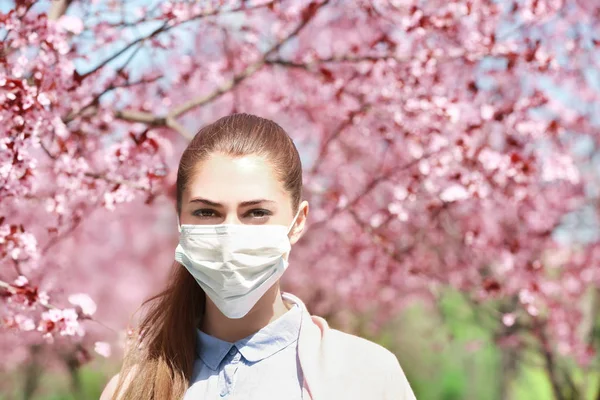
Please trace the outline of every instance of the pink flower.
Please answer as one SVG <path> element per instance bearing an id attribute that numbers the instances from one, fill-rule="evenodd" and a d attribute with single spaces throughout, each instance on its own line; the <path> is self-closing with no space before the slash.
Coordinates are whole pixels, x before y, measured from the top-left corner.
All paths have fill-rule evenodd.
<path id="1" fill-rule="evenodd" d="M 15 323 L 18 325 L 19 329 L 23 330 L 24 331 L 31 331 L 35 329 L 35 324 L 32 318 L 19 314 L 17 314 L 14 318 Z"/>
<path id="2" fill-rule="evenodd" d="M 109 343 L 105 342 L 95 342 L 94 346 L 95 344 L 94 350 L 99 354 L 106 358 L 110 357 L 111 353 L 111 347 Z"/>
<path id="3" fill-rule="evenodd" d="M 58 21 L 58 25 L 64 29 L 76 35 L 80 34 L 84 28 L 83 22 L 80 18 L 70 15 L 63 15 Z"/>
<path id="4" fill-rule="evenodd" d="M 305 300 L 316 314 L 364 313 L 373 309 L 373 330 L 402 310 L 407 298 L 431 298 L 432 289 L 452 286 L 471 300 L 518 298 L 524 309 L 498 317 L 505 327 L 535 316 L 548 332 L 549 348 L 581 361 L 592 354 L 572 337 L 584 311 L 582 296 L 600 284 L 598 243 L 574 243 L 564 256 L 551 255 L 557 248 L 557 229 L 593 195 L 599 177 L 590 146 L 579 142 L 594 142 L 598 132 L 593 113 L 546 88 L 555 85 L 579 97 L 581 104 L 599 104 L 598 91 L 584 79 L 589 66 L 589 42 L 569 34 L 573 24 L 588 21 L 598 1 L 582 0 L 560 10 L 561 18 L 545 25 L 564 1 L 520 2 L 513 12 L 494 2 L 404 2 L 401 8 L 378 0 L 375 14 L 357 6 L 349 14 L 340 1 L 319 10 L 293 2 L 277 2 L 270 9 L 241 10 L 235 24 L 223 24 L 223 30 L 200 24 L 185 24 L 193 47 L 189 57 L 171 32 L 160 32 L 148 41 L 157 62 L 143 63 L 144 53 L 128 52 L 134 58 L 101 63 L 132 40 L 133 28 L 116 26 L 101 18 L 81 18 L 83 9 L 74 2 L 57 22 L 50 21 L 35 7 L 2 14 L 8 49 L 0 76 L 0 258 L 5 278 L 0 285 L 1 327 L 29 332 L 34 325 L 46 339 L 83 335 L 81 320 L 96 314 L 96 303 L 117 311 L 107 316 L 115 325 L 123 324 L 142 299 L 156 290 L 173 249 L 172 206 L 179 154 L 188 141 L 188 132 L 234 108 L 268 117 L 289 128 L 308 169 L 305 195 L 311 203 L 310 229 L 291 256 L 296 266 L 285 275 L 291 290 Z M 236 6 L 212 2 L 165 2 L 136 16 L 135 7 L 124 9 L 123 21 L 148 20 L 173 26 L 203 13 L 227 11 Z M 281 41 L 315 10 L 318 18 L 263 64 L 264 46 Z M 495 35 L 509 19 L 536 21 L 535 39 L 527 26 L 505 39 Z M 195 99 L 214 99 L 173 118 L 163 119 L 182 104 L 193 104 Z M 29 349 L 28 335 L 18 335 L 18 344 L 0 348 L 0 354 Z M 516 346 L 530 346 L 519 331 L 501 342 Z M 231 91 L 227 82 L 242 70 L 249 73 Z M 505 60 L 504 68 L 486 68 L 482 60 Z M 385 19 L 396 21 L 402 33 L 388 31 Z M 3 361 L 9 367 L 18 358 L 8 356 Z M 106 347 L 99 341 L 97 352 L 107 354 Z M 250 9 L 267 3 L 253 1 Z M 565 50 L 564 62 L 555 62 Z M 58 294 L 50 302 L 47 292 Z"/>
<path id="5" fill-rule="evenodd" d="M 78 320 L 77 312 L 73 308 L 63 309 L 54 308 L 42 313 L 42 315 L 37 330 L 46 334 L 52 334 L 57 333 L 63 336 L 83 336 L 85 332 Z"/>
<path id="6" fill-rule="evenodd" d="M 72 304 L 80 307 L 84 315 L 88 316 L 92 316 L 97 310 L 97 305 L 88 295 L 83 293 L 73 294 L 69 296 L 68 301 Z"/>
<path id="7" fill-rule="evenodd" d="M 513 326 L 516 320 L 516 318 L 514 314 L 513 313 L 503 314 L 502 320 L 503 324 L 509 327 Z"/>
<path id="8" fill-rule="evenodd" d="M 466 199 L 469 197 L 468 193 L 464 187 L 460 185 L 452 185 L 444 190 L 440 195 L 440 199 L 446 202 L 453 202 Z"/>
<path id="9" fill-rule="evenodd" d="M 29 283 L 28 279 L 24 276 L 20 275 L 17 279 L 14 280 L 13 284 L 18 287 L 23 287 L 29 284 Z"/>

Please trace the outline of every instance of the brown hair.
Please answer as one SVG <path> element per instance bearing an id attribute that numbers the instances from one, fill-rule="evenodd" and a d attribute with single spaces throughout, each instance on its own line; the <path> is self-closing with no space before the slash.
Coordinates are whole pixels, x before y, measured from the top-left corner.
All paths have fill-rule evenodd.
<path id="1" fill-rule="evenodd" d="M 202 319 L 205 298 L 204 293 L 189 272 L 179 264 L 175 263 L 166 289 L 143 303 L 148 309 L 139 326 L 136 345 L 127 352 L 113 398 L 153 400 L 174 399 L 182 398 L 189 385 L 196 353 L 196 341 L 195 328 L 199 326 Z M 302 168 L 299 154 L 291 139 L 281 127 L 273 121 L 247 114 L 235 114 L 222 118 L 200 130 L 186 148 L 180 160 L 176 183 L 177 213 L 181 213 L 182 196 L 196 170 L 207 157 L 214 153 L 218 153 L 234 157 L 253 155 L 263 156 L 273 167 L 277 176 L 291 196 L 292 202 L 291 206 L 294 211 L 298 209 L 302 193 Z M 116 396 L 123 390 L 123 395 Z"/>

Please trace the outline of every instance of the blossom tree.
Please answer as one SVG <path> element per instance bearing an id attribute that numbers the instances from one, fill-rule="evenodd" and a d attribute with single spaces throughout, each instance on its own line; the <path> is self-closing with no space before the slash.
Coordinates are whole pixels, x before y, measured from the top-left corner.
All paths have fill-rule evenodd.
<path id="1" fill-rule="evenodd" d="M 371 312 L 376 326 L 395 316 L 413 297 L 435 300 L 442 287 L 456 288 L 474 305 L 502 304 L 491 311 L 499 343 L 518 349 L 534 340 L 545 364 L 557 399 L 567 398 L 579 389 L 564 383 L 556 358 L 567 354 L 589 369 L 597 360 L 598 335 L 594 329 L 600 283 L 600 239 L 597 235 L 565 242 L 564 221 L 584 209 L 593 214 L 600 209 L 597 166 L 599 87 L 600 6 L 591 0 L 442 1 L 394 0 L 251 1 L 239 0 L 129 2 L 61 0 L 47 1 L 19 0 L 0 14 L 0 209 L 0 295 L 5 368 L 22 363 L 40 343 L 75 364 L 89 360 L 91 347 L 106 355 L 108 345 L 144 297 L 158 290 L 172 260 L 176 238 L 173 191 L 178 154 L 200 126 L 232 112 L 251 112 L 277 121 L 293 136 L 305 164 L 305 196 L 313 207 L 308 232 L 292 253 L 293 264 L 285 278 L 286 287 L 306 300 L 313 312 L 335 318 L 347 312 Z"/>

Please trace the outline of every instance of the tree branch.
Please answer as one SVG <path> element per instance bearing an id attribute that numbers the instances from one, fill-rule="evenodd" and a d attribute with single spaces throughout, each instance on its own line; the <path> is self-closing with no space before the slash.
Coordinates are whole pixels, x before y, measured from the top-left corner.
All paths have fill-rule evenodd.
<path id="1" fill-rule="evenodd" d="M 391 55 L 384 55 L 380 56 L 370 55 L 363 55 L 351 56 L 348 55 L 344 56 L 334 56 L 327 58 L 319 59 L 306 63 L 301 63 L 283 59 L 280 58 L 267 60 L 266 64 L 275 65 L 280 65 L 286 67 L 297 68 L 306 70 L 310 70 L 321 64 L 329 64 L 352 63 L 365 62 L 363 61 L 375 62 L 383 60 L 394 60 L 401 63 L 410 61 L 410 57 L 401 58 Z"/>
<path id="2" fill-rule="evenodd" d="M 66 230 L 57 235 L 52 237 L 41 250 L 41 255 L 46 255 L 49 250 L 63 239 L 68 236 L 77 229 L 77 228 L 81 223 L 83 219 L 80 217 L 73 217 L 74 223 Z M 92 208 L 91 212 L 95 211 Z"/>
<path id="3" fill-rule="evenodd" d="M 124 120 L 134 122 L 139 122 L 151 125 L 157 126 L 166 125 L 166 118 L 157 116 L 151 113 L 142 111 L 130 110 L 115 111 L 115 117 Z"/>
<path id="4" fill-rule="evenodd" d="M 12 284 L 11 284 L 0 279 L 0 288 L 6 290 L 9 294 L 14 295 L 16 291 L 15 288 L 19 289 Z M 116 330 L 106 325 L 100 321 L 95 319 L 90 315 L 82 315 L 84 316 L 79 316 L 79 320 L 87 320 L 95 322 L 107 329 L 112 331 L 116 333 Z M 45 309 L 59 309 L 59 307 L 47 302 L 42 302 L 38 300 L 36 303 L 40 305 Z M 24 274 L 20 274 L 21 276 Z"/>
<path id="5" fill-rule="evenodd" d="M 147 190 L 147 188 L 129 181 L 125 180 L 115 179 L 109 178 L 99 173 L 86 172 L 84 175 L 90 178 L 102 180 L 108 183 L 118 185 L 128 186 L 134 189 L 145 191 Z"/>
<path id="6" fill-rule="evenodd" d="M 541 351 L 544 359 L 546 370 L 548 374 L 551 384 L 554 395 L 557 400 L 566 400 L 562 392 L 558 378 L 554 357 L 549 347 L 549 344 L 545 334 L 543 331 L 543 327 L 539 327 L 539 331 L 537 335 L 541 343 Z"/>
<path id="7" fill-rule="evenodd" d="M 371 109 L 371 104 L 366 103 L 356 110 L 352 110 L 348 115 L 348 116 L 336 129 L 323 143 L 321 147 L 320 151 L 309 173 L 313 174 L 317 171 L 319 167 L 326 155 L 329 150 L 330 143 L 338 137 L 347 128 L 352 125 L 356 116 L 367 113 Z"/>
<path id="8" fill-rule="evenodd" d="M 218 98 L 225 93 L 234 88 L 244 80 L 256 73 L 264 64 L 264 59 L 250 65 L 240 73 L 235 76 L 215 91 L 207 95 L 196 97 L 174 108 L 167 116 L 171 118 L 176 118 L 195 108 L 206 104 Z"/>
<path id="9" fill-rule="evenodd" d="M 159 127 L 163 126 L 174 130 L 190 141 L 194 135 L 187 131 L 187 129 L 181 124 L 177 122 L 175 118 L 168 117 L 161 117 L 148 112 L 132 110 L 123 110 L 115 112 L 115 118 L 127 121 L 144 123 L 149 125 Z"/>
<path id="10" fill-rule="evenodd" d="M 344 211 L 348 211 L 373 190 L 382 182 L 401 171 L 408 169 L 418 164 L 422 160 L 426 159 L 433 155 L 447 148 L 443 147 L 436 151 L 428 153 L 419 158 L 417 158 L 395 168 L 393 168 L 386 172 L 376 177 L 368 183 L 361 193 L 357 195 L 354 199 L 350 201 L 343 207 L 336 208 L 327 218 L 314 223 L 309 227 L 313 229 L 327 223 L 329 223 L 332 218 Z"/>
<path id="11" fill-rule="evenodd" d="M 189 133 L 186 128 L 175 119 L 176 118 L 167 117 L 166 120 L 166 126 L 176 131 L 180 134 L 185 138 L 191 141 L 193 139 L 194 135 L 194 134 Z"/>
<path id="12" fill-rule="evenodd" d="M 116 85 L 112 84 L 107 87 L 102 92 L 97 94 L 89 103 L 82 107 L 79 111 L 75 112 L 72 111 L 70 114 L 63 118 L 63 122 L 66 124 L 70 122 L 76 118 L 83 115 L 89 111 L 90 111 L 89 115 L 94 115 L 97 111 L 97 106 L 102 96 L 114 90 L 122 88 L 130 87 L 142 84 L 152 83 L 162 78 L 161 76 L 157 76 L 152 78 L 146 79 L 141 79 L 137 81 L 130 82 L 120 85 Z"/>
<path id="13" fill-rule="evenodd" d="M 203 13 L 186 20 L 177 22 L 170 25 L 171 20 L 167 20 L 159 27 L 147 35 L 139 38 L 131 42 L 114 54 L 103 61 L 94 68 L 86 73 L 82 74 L 81 80 L 92 74 L 121 55 L 135 45 L 176 27 L 192 21 L 212 16 L 243 11 L 266 7 L 274 4 L 277 0 L 250 7 L 242 6 L 237 8 L 225 11 L 221 11 L 217 9 L 211 12 Z"/>
<path id="14" fill-rule="evenodd" d="M 162 32 L 165 31 L 168 26 L 168 21 L 156 29 L 146 36 L 141 37 L 131 42 L 120 50 L 101 62 L 95 67 L 91 70 L 81 75 L 80 79 L 84 79 L 90 75 L 94 73 L 124 53 L 137 44 L 149 39 Z"/>
<path id="15" fill-rule="evenodd" d="M 67 9 L 72 2 L 72 0 L 53 0 L 51 7 L 47 15 L 49 20 L 55 21 L 65 14 Z"/>
<path id="16" fill-rule="evenodd" d="M 166 126 L 177 131 L 189 140 L 192 136 L 175 120 L 179 117 L 195 108 L 206 104 L 218 98 L 225 93 L 233 89 L 243 81 L 251 76 L 264 66 L 268 57 L 276 52 L 284 45 L 299 34 L 302 29 L 313 19 L 319 9 L 328 4 L 329 0 L 327 0 L 315 6 L 308 5 L 315 8 L 308 17 L 304 18 L 298 26 L 284 38 L 280 40 L 265 52 L 260 60 L 248 66 L 219 88 L 208 95 L 199 96 L 173 108 L 165 117 L 161 117 L 148 112 L 132 110 L 122 110 L 115 113 L 117 118 L 129 121 L 140 122 L 156 126 Z"/>
<path id="17" fill-rule="evenodd" d="M 315 11 L 311 17 L 303 19 L 301 23 L 289 34 L 284 38 L 280 40 L 264 53 L 260 60 L 248 66 L 240 73 L 236 75 L 222 86 L 211 94 L 197 97 L 181 105 L 174 108 L 167 117 L 176 118 L 199 106 L 204 105 L 214 100 L 235 87 L 262 68 L 266 63 L 269 56 L 275 53 L 284 45 L 299 34 L 304 27 L 313 19 L 317 11 L 330 1 L 327 0 L 317 6 Z"/>

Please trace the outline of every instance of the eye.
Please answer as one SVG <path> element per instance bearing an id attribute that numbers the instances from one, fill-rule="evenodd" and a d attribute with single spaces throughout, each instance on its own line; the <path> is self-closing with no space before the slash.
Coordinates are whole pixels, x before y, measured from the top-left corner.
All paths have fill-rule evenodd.
<path id="1" fill-rule="evenodd" d="M 260 219 L 265 218 L 272 215 L 272 212 L 268 210 L 264 209 L 252 209 L 254 210 L 249 210 L 245 215 L 245 217 Z"/>
<path id="2" fill-rule="evenodd" d="M 214 210 L 210 209 L 200 209 L 195 211 L 191 214 L 200 218 L 213 218 L 217 216 L 216 212 Z"/>

